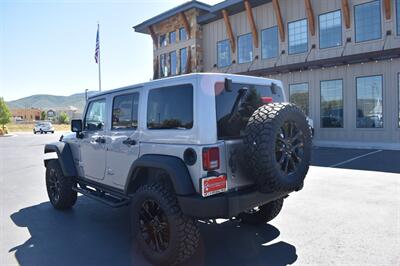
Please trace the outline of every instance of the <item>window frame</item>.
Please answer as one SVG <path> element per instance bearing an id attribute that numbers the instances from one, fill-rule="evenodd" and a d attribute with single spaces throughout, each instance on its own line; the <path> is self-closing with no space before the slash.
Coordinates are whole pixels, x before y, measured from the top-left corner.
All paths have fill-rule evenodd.
<path id="1" fill-rule="evenodd" d="M 176 35 L 176 31 L 172 31 L 168 33 L 168 42 L 170 45 L 173 44 L 177 43 Z M 171 37 L 171 36 L 174 32 L 175 36 L 175 42 L 172 42 Z"/>
<path id="2" fill-rule="evenodd" d="M 288 55 L 294 55 L 303 54 L 309 52 L 310 48 L 309 47 L 310 42 L 309 44 L 310 39 L 309 34 L 309 23 L 307 18 L 303 18 L 301 19 L 295 20 L 287 23 L 287 34 L 288 38 L 287 42 L 288 46 Z M 306 25 L 307 46 L 307 50 L 305 51 L 293 53 L 290 52 L 290 35 L 289 26 L 290 24 L 302 21 L 305 20 L 307 24 Z"/>
<path id="3" fill-rule="evenodd" d="M 168 39 L 167 34 L 162 34 L 160 35 L 159 36 L 159 47 L 166 47 L 168 44 Z M 164 37 L 164 42 L 166 42 L 164 46 L 162 41 L 161 43 L 161 38 Z"/>
<path id="4" fill-rule="evenodd" d="M 264 60 L 269 60 L 274 59 L 279 57 L 280 44 L 279 37 L 279 30 L 277 25 L 273 26 L 270 27 L 266 28 L 265 28 L 260 31 L 261 38 L 261 59 Z M 277 37 L 277 52 L 275 56 L 271 57 L 264 57 L 263 50 L 264 43 L 263 40 L 263 31 L 266 31 L 271 29 L 275 28 L 276 28 L 277 32 L 276 39 Z"/>
<path id="5" fill-rule="evenodd" d="M 367 42 L 381 40 L 382 38 L 383 33 L 382 12 L 382 1 L 380 0 L 372 0 L 370 1 L 354 5 L 353 9 L 354 29 L 354 39 L 356 44 L 358 43 L 362 43 Z M 356 7 L 369 4 L 375 2 L 379 2 L 379 6 L 380 12 L 379 11 L 380 17 L 380 37 L 378 38 L 370 39 L 361 41 L 357 41 L 357 26 L 356 11 Z"/>
<path id="6" fill-rule="evenodd" d="M 225 39 L 223 40 L 217 41 L 217 46 L 216 44 L 217 52 L 217 67 L 220 68 L 225 68 L 230 66 L 231 64 L 232 66 L 231 53 L 231 49 L 229 39 Z M 228 44 L 229 60 L 227 65 L 221 66 L 219 64 L 219 58 L 220 52 L 219 54 L 219 49 L 218 45 L 223 42 L 227 42 Z"/>
<path id="7" fill-rule="evenodd" d="M 188 34 L 185 28 L 186 27 L 179 27 L 178 31 L 179 33 L 178 32 L 179 38 L 179 42 L 185 41 L 188 40 Z M 185 33 L 185 37 L 187 38 L 183 39 L 182 38 L 181 31 L 182 29 Z"/>
<path id="8" fill-rule="evenodd" d="M 171 130 L 176 130 L 181 131 L 179 132 L 193 130 L 195 127 L 195 85 L 191 82 L 187 82 L 189 83 L 179 84 L 166 84 L 168 85 L 158 87 L 150 88 L 147 93 L 146 106 L 146 120 L 146 124 L 145 129 L 150 131 Z M 174 87 L 177 86 L 190 86 L 192 91 L 192 126 L 189 128 L 180 129 L 172 128 L 149 128 L 149 120 L 148 122 L 149 116 L 149 99 L 151 91 L 159 89 L 165 89 L 170 87 Z"/>
<path id="9" fill-rule="evenodd" d="M 176 50 L 174 50 L 168 53 L 169 67 L 169 71 L 168 76 L 174 76 L 178 75 L 178 61 L 177 54 Z M 172 56 L 170 55 L 175 54 L 175 73 L 173 73 L 172 60 Z"/>
<path id="10" fill-rule="evenodd" d="M 341 78 L 337 79 L 321 80 L 320 81 L 320 99 L 319 103 L 320 107 L 319 109 L 320 114 L 319 116 L 320 124 L 320 128 L 323 129 L 329 129 L 327 130 L 336 129 L 344 129 L 345 127 L 345 110 L 344 112 L 345 106 L 344 89 L 344 80 L 343 78 L 339 79 Z M 324 82 L 328 82 L 330 81 L 341 81 L 341 86 L 342 84 L 341 91 L 341 96 L 343 112 L 342 115 L 342 126 L 340 127 L 323 127 L 321 121 L 322 102 L 322 83 Z"/>
<path id="11" fill-rule="evenodd" d="M 357 76 L 355 78 L 355 109 L 356 107 L 355 119 L 356 125 L 355 123 L 355 128 L 359 130 L 383 130 L 385 129 L 385 125 L 384 114 L 383 115 L 384 109 L 384 75 L 382 74 L 375 74 L 377 75 L 371 74 L 373 75 L 369 75 Z M 363 78 L 367 78 L 370 77 L 381 77 L 381 84 L 382 92 L 381 90 L 382 96 L 382 127 L 377 127 L 373 128 L 369 127 L 358 127 L 357 124 L 357 108 L 358 96 L 358 92 L 357 83 L 358 79 Z"/>
<path id="12" fill-rule="evenodd" d="M 342 47 L 343 45 L 343 16 L 341 8 L 336 10 L 330 11 L 329 12 L 321 13 L 318 17 L 318 32 L 319 36 L 318 37 L 319 45 L 319 49 L 322 50 L 331 48 L 335 48 Z M 321 33 L 320 20 L 321 16 L 327 15 L 328 14 L 337 12 L 338 10 L 340 13 L 340 29 L 341 27 L 340 36 L 340 45 L 334 46 L 321 47 Z"/>
<path id="13" fill-rule="evenodd" d="M 88 101 L 86 110 L 85 111 L 85 115 L 83 121 L 83 130 L 85 131 L 94 132 L 101 131 L 105 131 L 105 129 L 107 122 L 107 99 L 104 97 L 100 98 L 96 98 L 92 100 Z M 104 127 L 102 129 L 90 130 L 88 129 L 86 125 L 86 121 L 90 105 L 95 102 L 101 102 L 103 101 L 105 105 L 105 115 L 104 119 L 105 119 L 104 123 Z"/>
<path id="14" fill-rule="evenodd" d="M 129 92 L 121 94 L 117 94 L 112 97 L 111 114 L 111 131 L 135 131 L 138 129 L 139 125 L 139 112 L 140 96 L 140 92 L 138 91 L 132 91 L 134 92 Z M 113 123 L 113 115 L 115 100 L 117 97 L 134 95 L 136 94 L 138 98 L 138 102 L 137 115 L 138 113 L 137 122 L 138 124 L 136 128 L 131 128 L 133 127 L 127 128 L 114 128 Z M 133 117 L 133 107 L 134 105 L 132 101 L 131 116 L 131 120 Z"/>
<path id="15" fill-rule="evenodd" d="M 290 87 L 296 85 L 298 85 L 307 84 L 308 96 L 308 114 L 306 113 L 306 116 L 311 117 L 311 103 L 310 105 L 311 101 L 310 100 L 311 96 L 310 91 L 310 87 L 309 82 L 300 82 L 296 83 L 288 84 L 289 95 L 289 99 L 288 99 L 290 103 L 292 103 L 291 100 L 291 91 Z M 303 109 L 304 113 L 305 113 L 305 112 Z"/>
<path id="16" fill-rule="evenodd" d="M 188 52 L 188 47 L 184 47 L 179 49 L 179 73 L 182 74 L 186 74 L 187 70 L 187 66 Z M 185 50 L 186 58 L 185 63 L 185 67 L 183 70 L 182 65 L 183 65 L 182 62 L 183 62 L 182 59 L 182 51 Z"/>
<path id="17" fill-rule="evenodd" d="M 254 51 L 253 38 L 254 38 L 251 32 L 249 33 L 248 33 L 240 35 L 237 36 L 237 49 L 236 54 L 237 52 L 237 60 L 238 64 L 246 64 L 251 63 L 254 59 L 253 60 Z M 249 61 L 241 62 L 240 61 L 239 44 L 239 39 L 242 37 L 247 36 L 250 35 L 251 37 L 251 48 L 252 46 L 251 53 L 252 51 L 251 57 Z"/>

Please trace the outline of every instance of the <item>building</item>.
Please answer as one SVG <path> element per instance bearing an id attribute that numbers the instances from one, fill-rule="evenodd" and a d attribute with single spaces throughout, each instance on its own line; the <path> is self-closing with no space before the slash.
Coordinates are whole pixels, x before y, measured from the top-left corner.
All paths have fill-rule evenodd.
<path id="1" fill-rule="evenodd" d="M 11 114 L 14 121 L 20 120 L 31 121 L 40 120 L 41 112 L 41 110 L 36 108 L 22 108 L 18 109 L 11 109 Z"/>
<path id="2" fill-rule="evenodd" d="M 227 0 L 213 6 L 209 6 L 196 1 L 192 1 L 156 16 L 134 27 L 136 31 L 148 34 L 153 38 L 154 62 L 154 78 L 193 72 L 226 72 L 269 77 L 282 80 L 291 101 L 299 105 L 314 120 L 315 134 L 315 144 L 323 146 L 361 147 L 400 149 L 400 0 Z M 182 27 L 189 33 L 188 40 L 181 42 L 176 41 L 176 34 Z M 191 52 L 190 56 L 177 57 L 183 48 Z M 181 69 L 186 61 L 186 68 Z"/>

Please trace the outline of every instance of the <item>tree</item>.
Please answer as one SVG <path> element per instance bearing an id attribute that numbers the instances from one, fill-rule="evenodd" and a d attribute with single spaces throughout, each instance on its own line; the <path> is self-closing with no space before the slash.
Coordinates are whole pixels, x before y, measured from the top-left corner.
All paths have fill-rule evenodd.
<path id="1" fill-rule="evenodd" d="M 69 119 L 68 115 L 64 112 L 61 112 L 59 116 L 58 115 L 58 119 L 59 123 L 63 124 L 67 124 L 69 123 Z"/>
<path id="2" fill-rule="evenodd" d="M 46 120 L 46 112 L 44 111 L 42 111 L 40 115 L 40 119 L 42 120 Z"/>
<path id="3" fill-rule="evenodd" d="M 1 125 L 3 130 L 5 129 L 5 125 L 11 121 L 11 113 L 3 98 L 1 96 L 0 98 L 0 125 Z"/>

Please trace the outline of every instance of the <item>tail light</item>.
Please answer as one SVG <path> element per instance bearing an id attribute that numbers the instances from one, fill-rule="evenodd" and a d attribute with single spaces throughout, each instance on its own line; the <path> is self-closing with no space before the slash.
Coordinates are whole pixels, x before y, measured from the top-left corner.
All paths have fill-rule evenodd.
<path id="1" fill-rule="evenodd" d="M 203 163 L 203 168 L 204 170 L 209 171 L 217 169 L 220 167 L 220 160 L 219 149 L 218 147 L 214 147 L 212 148 L 204 148 L 203 151 L 202 155 Z"/>
<path id="2" fill-rule="evenodd" d="M 273 102 L 273 98 L 271 97 L 261 97 L 261 101 L 266 104 L 271 103 Z"/>

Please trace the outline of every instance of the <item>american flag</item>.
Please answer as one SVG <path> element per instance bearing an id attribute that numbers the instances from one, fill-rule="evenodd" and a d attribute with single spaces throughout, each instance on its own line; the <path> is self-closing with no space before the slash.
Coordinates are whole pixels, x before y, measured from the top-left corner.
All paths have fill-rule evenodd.
<path id="1" fill-rule="evenodd" d="M 98 25 L 96 39 L 96 45 L 94 59 L 95 57 L 95 62 L 98 64 L 99 63 L 100 51 L 99 33 L 99 23 Z"/>

